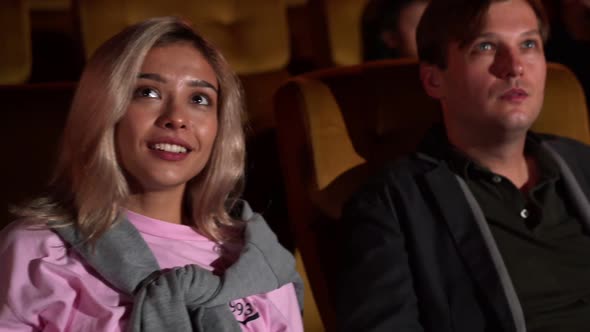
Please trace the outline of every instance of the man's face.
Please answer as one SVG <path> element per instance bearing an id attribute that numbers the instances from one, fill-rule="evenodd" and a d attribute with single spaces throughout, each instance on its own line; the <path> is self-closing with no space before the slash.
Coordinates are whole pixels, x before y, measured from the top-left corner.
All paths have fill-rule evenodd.
<path id="1" fill-rule="evenodd" d="M 483 133 L 505 134 L 526 132 L 538 116 L 543 103 L 546 72 L 546 64 L 537 16 L 525 0 L 510 0 L 499 2 L 493 2 L 488 10 L 481 32 L 473 42 L 461 48 L 457 43 L 450 43 L 448 53 L 448 68 L 437 73 L 440 85 L 437 98 L 441 100 L 445 122 L 448 130 L 477 130 Z"/>

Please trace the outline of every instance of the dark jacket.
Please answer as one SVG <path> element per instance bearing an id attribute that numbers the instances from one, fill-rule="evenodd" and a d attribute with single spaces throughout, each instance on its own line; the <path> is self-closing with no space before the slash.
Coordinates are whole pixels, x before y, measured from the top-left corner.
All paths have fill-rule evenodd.
<path id="1" fill-rule="evenodd" d="M 428 145 L 419 152 L 389 165 L 383 174 L 374 178 L 348 202 L 343 211 L 342 240 L 340 279 L 337 288 L 337 316 L 342 331 L 430 331 L 435 332 L 526 331 L 522 310 L 503 261 L 482 212 L 466 184 L 448 168 L 436 149 Z M 542 144 L 559 165 L 568 193 L 576 208 L 575 212 L 590 228 L 590 147 L 572 140 L 550 136 L 541 136 Z"/>

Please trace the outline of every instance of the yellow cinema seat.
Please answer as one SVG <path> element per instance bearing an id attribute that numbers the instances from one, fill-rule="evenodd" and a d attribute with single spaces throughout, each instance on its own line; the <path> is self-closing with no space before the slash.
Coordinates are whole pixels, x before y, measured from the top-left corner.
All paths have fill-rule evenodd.
<path id="1" fill-rule="evenodd" d="M 316 53 L 316 61 L 321 67 L 333 66 L 352 65 L 362 63 L 362 21 L 363 13 L 369 0 L 309 0 L 313 12 L 312 16 L 314 29 L 316 33 L 314 36 L 315 41 L 314 45 Z"/>
<path id="2" fill-rule="evenodd" d="M 0 53 L 0 84 L 18 84 L 26 82 L 30 77 L 32 65 L 32 53 L 31 42 L 30 21 L 27 3 L 25 0 L 4 0 L 0 12 L 0 47 L 2 50 Z"/>

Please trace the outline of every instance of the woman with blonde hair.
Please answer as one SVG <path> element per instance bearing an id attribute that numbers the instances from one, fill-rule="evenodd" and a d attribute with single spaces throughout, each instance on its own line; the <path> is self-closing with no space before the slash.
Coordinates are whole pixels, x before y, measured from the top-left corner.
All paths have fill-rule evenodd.
<path id="1" fill-rule="evenodd" d="M 239 199 L 245 157 L 242 124 L 242 99 L 239 81 L 219 52 L 188 25 L 177 18 L 166 17 L 147 20 L 123 30 L 100 47 L 89 61 L 80 80 L 66 124 L 56 170 L 46 193 L 15 212 L 22 217 L 0 232 L 0 263 L 4 269 L 0 277 L 0 331 L 206 331 L 301 331 L 301 281 L 294 269 L 294 259 L 278 242 L 264 221 Z"/>

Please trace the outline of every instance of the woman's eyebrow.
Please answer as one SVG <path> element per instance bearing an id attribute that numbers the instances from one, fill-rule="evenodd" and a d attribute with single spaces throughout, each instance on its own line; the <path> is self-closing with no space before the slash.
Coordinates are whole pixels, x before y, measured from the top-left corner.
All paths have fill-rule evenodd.
<path id="1" fill-rule="evenodd" d="M 198 79 L 193 79 L 195 80 L 189 80 L 187 83 L 188 86 L 195 87 L 200 87 L 209 88 L 218 93 L 218 89 L 212 84 L 207 81 Z M 162 83 L 167 83 L 166 79 L 160 75 L 155 73 L 139 73 L 138 75 L 138 79 L 147 79 L 156 81 Z"/>
<path id="2" fill-rule="evenodd" d="M 207 81 L 198 79 L 194 79 L 196 80 L 191 80 L 186 84 L 192 87 L 200 87 L 209 88 L 216 92 L 217 94 L 218 90 L 213 84 L 212 84 Z"/>

